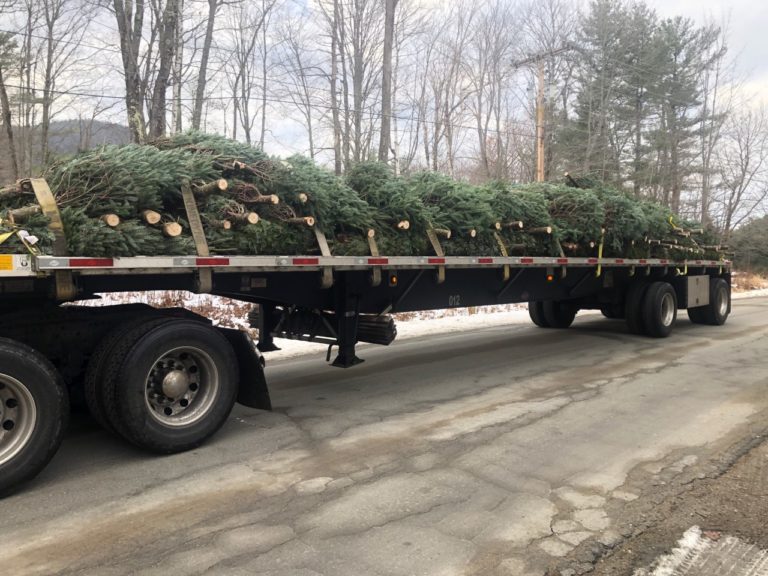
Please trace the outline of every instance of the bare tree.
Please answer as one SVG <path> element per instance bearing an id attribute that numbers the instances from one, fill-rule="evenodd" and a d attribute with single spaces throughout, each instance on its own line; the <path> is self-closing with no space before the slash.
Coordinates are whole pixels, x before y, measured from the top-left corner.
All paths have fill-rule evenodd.
<path id="1" fill-rule="evenodd" d="M 9 157 L 11 162 L 11 173 L 14 180 L 19 178 L 19 168 L 13 128 L 11 107 L 6 87 L 4 71 L 12 67 L 14 61 L 18 56 L 16 52 L 17 48 L 16 44 L 7 33 L 0 33 L 0 111 L 5 129 L 8 142 Z"/>
<path id="2" fill-rule="evenodd" d="M 280 31 L 282 50 L 281 65 L 291 85 L 285 91 L 301 115 L 303 123 L 307 131 L 310 157 L 314 159 L 316 154 L 315 139 L 315 124 L 314 120 L 316 112 L 315 92 L 317 91 L 317 80 L 324 74 L 316 53 L 310 47 L 311 37 L 307 32 L 307 25 L 305 20 L 289 20 L 283 24 Z"/>
<path id="3" fill-rule="evenodd" d="M 398 0 L 385 0 L 384 42 L 383 47 L 382 79 L 381 96 L 381 122 L 378 158 L 382 162 L 387 162 L 391 149 L 390 137 L 392 121 L 392 79 L 393 75 L 392 64 L 393 47 L 395 31 L 395 17 Z"/>
<path id="4" fill-rule="evenodd" d="M 89 5 L 79 0 L 38 0 L 43 18 L 45 36 L 43 58 L 43 78 L 42 113 L 40 130 L 41 148 L 41 163 L 46 164 L 49 159 L 49 133 L 53 106 L 58 94 L 56 90 L 57 83 L 62 76 L 83 60 L 83 56 L 80 52 L 82 40 L 87 32 L 92 12 Z"/>
<path id="5" fill-rule="evenodd" d="M 255 92 L 263 82 L 259 69 L 263 61 L 260 57 L 257 62 L 257 49 L 263 38 L 261 30 L 276 0 L 271 0 L 256 8 L 253 3 L 244 3 L 234 7 L 230 16 L 226 44 L 221 46 L 222 56 L 227 62 L 226 70 L 234 104 L 233 115 L 233 125 L 243 127 L 245 139 L 249 144 L 253 142 L 253 132 L 258 112 L 252 108 Z M 262 95 L 261 102 L 263 107 L 264 99 Z M 236 135 L 236 128 L 232 128 Z"/>
<path id="6" fill-rule="evenodd" d="M 143 142 L 145 134 L 144 98 L 142 76 L 140 68 L 140 54 L 145 14 L 145 4 L 143 0 L 112 0 L 120 38 L 120 45 L 124 76 L 125 88 L 125 98 L 128 126 L 132 141 L 137 142 Z"/>
<path id="7" fill-rule="evenodd" d="M 721 180 L 717 187 L 719 191 L 714 203 L 719 204 L 723 238 L 727 240 L 733 229 L 752 216 L 755 212 L 768 198 L 768 115 L 764 107 L 753 109 L 747 108 L 733 114 L 724 129 L 722 146 L 718 148 L 717 159 L 718 170 Z"/>
<path id="8" fill-rule="evenodd" d="M 177 25 L 179 17 L 179 0 L 167 0 L 164 9 L 157 14 L 159 25 L 158 39 L 159 67 L 154 82 L 150 111 L 150 136 L 156 138 L 164 135 L 166 128 L 166 95 L 170 77 L 172 65 L 174 61 L 174 52 L 177 45 L 176 41 Z"/>

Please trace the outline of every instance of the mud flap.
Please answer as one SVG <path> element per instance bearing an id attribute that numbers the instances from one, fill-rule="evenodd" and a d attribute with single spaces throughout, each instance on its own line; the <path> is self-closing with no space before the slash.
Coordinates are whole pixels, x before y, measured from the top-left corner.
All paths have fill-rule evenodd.
<path id="1" fill-rule="evenodd" d="M 248 335 L 240 330 L 218 327 L 221 334 L 227 338 L 237 357 L 240 376 L 239 388 L 237 402 L 247 407 L 271 411 L 272 406 L 264 372 L 264 362 L 263 358 Z"/>

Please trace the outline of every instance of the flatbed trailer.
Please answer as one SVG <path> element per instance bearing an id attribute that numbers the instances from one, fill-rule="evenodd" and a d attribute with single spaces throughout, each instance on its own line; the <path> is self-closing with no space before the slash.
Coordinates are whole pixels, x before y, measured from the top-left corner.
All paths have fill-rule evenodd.
<path id="1" fill-rule="evenodd" d="M 625 318 L 630 332 L 655 337 L 668 337 L 681 308 L 695 324 L 723 325 L 730 311 L 731 262 L 712 260 L 538 257 L 346 256 L 215 256 L 103 258 L 0 254 L 0 494 L 8 493 L 40 472 L 59 447 L 68 418 L 70 401 L 80 399 L 103 427 L 149 451 L 171 454 L 198 446 L 223 425 L 236 401 L 254 408 L 271 409 L 262 353 L 275 349 L 274 337 L 320 342 L 337 349 L 333 365 L 347 368 L 360 362 L 355 349 L 359 341 L 387 344 L 394 338 L 390 313 L 528 302 L 532 321 L 542 328 L 567 329 L 580 309 L 599 309 L 609 318 Z M 217 327 L 207 319 L 183 309 L 157 309 L 142 305 L 86 306 L 71 303 L 99 297 L 101 293 L 182 290 L 225 297 L 255 304 L 249 320 L 260 331 L 257 345 L 245 332 Z"/>

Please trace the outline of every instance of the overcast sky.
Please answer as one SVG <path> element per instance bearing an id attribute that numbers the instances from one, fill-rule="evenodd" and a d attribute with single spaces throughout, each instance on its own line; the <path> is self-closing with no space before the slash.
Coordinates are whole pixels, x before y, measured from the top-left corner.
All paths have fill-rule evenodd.
<path id="1" fill-rule="evenodd" d="M 661 17 L 680 15 L 690 17 L 699 22 L 711 21 L 720 22 L 729 22 L 729 52 L 731 57 L 737 57 L 740 75 L 747 81 L 744 87 L 747 94 L 754 93 L 768 105 L 768 0 L 732 0 L 728 2 L 721 0 L 646 0 L 647 4 L 653 7 Z"/>

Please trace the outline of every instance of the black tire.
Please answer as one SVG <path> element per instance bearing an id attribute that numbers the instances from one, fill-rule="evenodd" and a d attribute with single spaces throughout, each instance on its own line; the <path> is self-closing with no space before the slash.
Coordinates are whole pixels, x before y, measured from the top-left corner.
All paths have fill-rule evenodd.
<path id="1" fill-rule="evenodd" d="M 617 304 L 605 304 L 599 309 L 604 317 L 610 319 L 624 319 L 625 313 L 622 307 Z"/>
<path id="2" fill-rule="evenodd" d="M 106 409 L 102 397 L 102 384 L 107 365 L 112 362 L 113 357 L 112 350 L 125 336 L 129 332 L 146 323 L 159 320 L 158 315 L 154 314 L 132 319 L 119 325 L 108 333 L 95 349 L 89 360 L 84 380 L 84 393 L 86 404 L 90 414 L 98 424 L 108 431 L 117 433 L 106 414 Z"/>
<path id="3" fill-rule="evenodd" d="M 651 283 L 645 292 L 642 303 L 643 317 L 643 325 L 646 335 L 657 338 L 665 338 L 671 333 L 677 314 L 677 297 L 674 289 L 669 283 L 660 281 Z"/>
<path id="4" fill-rule="evenodd" d="M 648 287 L 647 283 L 641 281 L 632 283 L 627 290 L 625 298 L 624 316 L 629 332 L 633 334 L 643 334 L 645 330 L 643 319 L 642 306 L 643 298 Z"/>
<path id="5" fill-rule="evenodd" d="M 0 496 L 7 495 L 20 485 L 36 476 L 49 462 L 60 446 L 69 417 L 69 397 L 60 375 L 49 361 L 37 351 L 21 343 L 0 337 L 0 399 L 3 403 L 0 407 Z"/>
<path id="6" fill-rule="evenodd" d="M 545 320 L 550 327 L 560 329 L 565 329 L 571 326 L 574 320 L 578 310 L 573 304 L 567 301 L 545 301 L 543 304 L 543 311 Z"/>
<path id="7" fill-rule="evenodd" d="M 528 307 L 529 315 L 531 319 L 538 327 L 543 328 L 549 328 L 551 327 L 547 321 L 544 314 L 543 305 L 544 303 L 540 301 L 532 301 L 528 303 Z"/>
<path id="8" fill-rule="evenodd" d="M 128 441 L 142 448 L 159 453 L 173 453 L 188 450 L 198 446 L 217 431 L 228 418 L 237 396 L 239 379 L 237 359 L 231 345 L 214 327 L 198 321 L 178 319 L 165 319 L 142 325 L 126 333 L 112 352 L 114 361 L 105 372 L 103 399 L 107 415 L 115 430 Z M 174 399 L 167 397 L 166 385 L 182 387 Z"/>
<path id="9" fill-rule="evenodd" d="M 686 311 L 692 323 L 718 326 L 724 324 L 728 317 L 731 307 L 731 296 L 729 284 L 723 278 L 710 278 L 710 285 L 709 304 L 705 306 L 690 308 Z"/>

